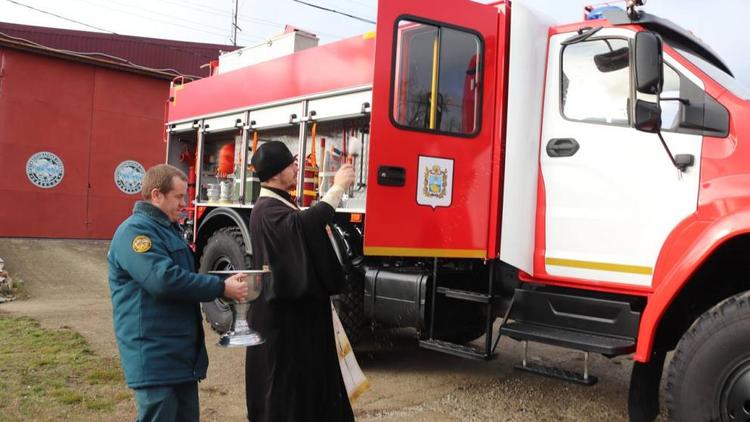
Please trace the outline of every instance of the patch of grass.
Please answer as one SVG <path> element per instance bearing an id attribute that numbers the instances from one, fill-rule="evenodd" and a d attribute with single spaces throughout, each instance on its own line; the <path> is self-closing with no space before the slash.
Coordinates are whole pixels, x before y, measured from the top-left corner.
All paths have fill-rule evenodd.
<path id="1" fill-rule="evenodd" d="M 113 400 L 107 399 L 97 399 L 86 403 L 87 409 L 99 411 L 111 411 L 114 409 L 115 403 Z"/>
<path id="2" fill-rule="evenodd" d="M 127 391 L 118 391 L 114 392 L 113 397 L 114 400 L 119 403 L 120 402 L 126 400 L 132 399 L 133 395 L 133 393 L 129 390 L 125 390 Z"/>
<path id="3" fill-rule="evenodd" d="M 29 318 L 0 314 L 0 392 L 0 413 L 4 421 L 41 420 L 113 420 L 117 403 L 132 399 L 132 394 L 125 385 L 119 363 L 116 359 L 101 358 L 92 352 L 82 336 L 69 329 L 49 330 L 41 328 L 38 322 Z"/>
<path id="4" fill-rule="evenodd" d="M 60 388 L 52 391 L 52 396 L 56 399 L 61 403 L 66 404 L 75 404 L 83 402 L 83 396 L 80 392 L 73 391 L 67 388 Z"/>
<path id="5" fill-rule="evenodd" d="M 121 370 L 117 369 L 109 368 L 93 370 L 87 377 L 87 381 L 92 385 L 98 384 L 121 383 L 123 378 Z"/>

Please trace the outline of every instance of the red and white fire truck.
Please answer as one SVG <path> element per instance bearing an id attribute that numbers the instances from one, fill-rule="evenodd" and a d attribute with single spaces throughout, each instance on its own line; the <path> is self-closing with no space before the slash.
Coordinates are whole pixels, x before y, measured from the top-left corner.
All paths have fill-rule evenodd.
<path id="1" fill-rule="evenodd" d="M 485 5 L 464 0 L 379 0 L 377 31 L 225 72 L 219 67 L 212 77 L 173 86 L 168 108 L 168 161 L 189 172 L 193 202 L 186 223 L 203 270 L 249 267 L 251 254 L 248 222 L 259 187 L 248 160 L 259 144 L 271 139 L 284 141 L 305 163 L 296 188 L 298 205 L 307 207 L 330 187 L 335 170 L 345 161 L 353 161 L 358 179 L 338 210 L 333 233 L 348 270 L 350 284 L 336 302 L 352 341 L 376 324 L 415 327 L 422 347 L 469 358 L 491 359 L 500 335 L 527 342 L 545 343 L 607 356 L 634 355 L 629 404 L 631 419 L 650 419 L 656 414 L 665 353 L 674 350 L 666 375 L 666 405 L 673 420 L 747 420 L 750 416 L 750 139 L 750 93 L 740 86 L 727 66 L 706 44 L 672 22 L 646 13 L 630 1 L 625 10 L 593 10 L 584 22 L 559 25 L 521 4 L 505 1 Z M 520 368 L 591 385 L 595 377 L 522 361 Z M 205 306 L 211 323 L 222 330 L 221 302 Z M 485 334 L 481 347 L 466 343 Z"/>

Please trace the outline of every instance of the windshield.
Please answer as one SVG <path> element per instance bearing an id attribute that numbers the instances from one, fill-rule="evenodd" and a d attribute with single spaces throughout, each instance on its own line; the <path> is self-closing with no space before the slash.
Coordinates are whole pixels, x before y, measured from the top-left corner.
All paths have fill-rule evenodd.
<path id="1" fill-rule="evenodd" d="M 750 100 L 750 90 L 737 80 L 712 64 L 697 56 L 689 52 L 679 48 L 675 48 L 681 54 L 713 79 L 738 97 L 745 100 Z"/>

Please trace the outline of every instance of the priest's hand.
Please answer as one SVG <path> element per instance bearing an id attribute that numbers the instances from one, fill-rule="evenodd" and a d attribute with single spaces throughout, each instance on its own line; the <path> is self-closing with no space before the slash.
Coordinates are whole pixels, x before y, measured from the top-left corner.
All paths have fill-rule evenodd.
<path id="1" fill-rule="evenodd" d="M 351 187 L 355 180 L 355 174 L 353 166 L 350 164 L 343 164 L 336 173 L 334 177 L 334 186 L 337 186 L 341 188 L 345 191 Z"/>
<path id="2" fill-rule="evenodd" d="M 248 290 L 248 285 L 245 279 L 249 276 L 246 274 L 235 274 L 224 280 L 224 297 L 241 302 L 247 300 Z"/>

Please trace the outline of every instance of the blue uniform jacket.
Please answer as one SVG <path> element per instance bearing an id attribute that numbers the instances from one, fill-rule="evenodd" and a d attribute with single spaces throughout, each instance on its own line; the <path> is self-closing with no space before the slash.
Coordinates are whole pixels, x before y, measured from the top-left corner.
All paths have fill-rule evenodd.
<path id="1" fill-rule="evenodd" d="M 109 269 L 109 283 L 113 307 L 113 320 L 116 338 L 127 383 L 132 388 L 174 384 L 205 379 L 208 365 L 199 302 L 212 300 L 222 295 L 224 290 L 223 280 L 216 276 L 195 273 L 193 253 L 180 235 L 179 230 L 160 209 L 147 202 L 140 201 L 135 204 L 133 214 L 118 227 L 113 238 L 108 255 Z"/>

